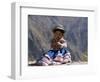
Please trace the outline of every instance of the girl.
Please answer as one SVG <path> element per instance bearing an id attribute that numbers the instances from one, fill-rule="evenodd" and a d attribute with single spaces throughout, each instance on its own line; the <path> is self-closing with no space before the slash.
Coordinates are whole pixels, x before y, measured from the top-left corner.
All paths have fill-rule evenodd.
<path id="1" fill-rule="evenodd" d="M 61 26 L 56 26 L 53 30 L 53 38 L 51 42 L 51 48 L 44 56 L 41 60 L 41 61 L 38 62 L 40 63 L 44 66 L 56 64 L 60 64 L 67 63 L 71 62 L 71 57 L 70 53 L 67 49 L 67 42 L 64 38 L 64 35 L 65 31 L 63 27 Z"/>

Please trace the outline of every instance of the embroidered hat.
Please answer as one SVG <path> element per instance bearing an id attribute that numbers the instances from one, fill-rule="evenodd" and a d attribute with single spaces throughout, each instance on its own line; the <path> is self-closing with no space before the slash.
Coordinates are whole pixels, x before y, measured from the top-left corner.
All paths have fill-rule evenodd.
<path id="1" fill-rule="evenodd" d="M 61 25 L 56 26 L 53 30 L 52 29 L 53 33 L 57 31 L 62 31 L 60 32 L 65 33 L 64 27 Z"/>

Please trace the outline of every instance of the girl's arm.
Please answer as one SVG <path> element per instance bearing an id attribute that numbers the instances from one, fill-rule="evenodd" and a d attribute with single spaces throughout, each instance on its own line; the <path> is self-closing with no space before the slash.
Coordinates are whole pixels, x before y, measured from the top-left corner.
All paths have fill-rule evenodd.
<path id="1" fill-rule="evenodd" d="M 59 49 L 61 46 L 62 45 L 58 45 L 58 43 L 54 41 L 52 41 L 51 44 L 51 48 L 55 49 Z"/>
<path id="2" fill-rule="evenodd" d="M 59 42 L 58 41 L 58 45 L 62 46 L 61 47 L 61 48 L 65 47 L 66 49 L 67 45 L 67 41 L 64 40 L 63 43 Z"/>

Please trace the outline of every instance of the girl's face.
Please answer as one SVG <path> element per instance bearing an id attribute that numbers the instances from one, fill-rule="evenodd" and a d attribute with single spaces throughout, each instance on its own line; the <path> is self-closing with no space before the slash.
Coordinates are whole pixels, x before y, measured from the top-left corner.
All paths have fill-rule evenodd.
<path id="1" fill-rule="evenodd" d="M 63 37 L 63 33 L 59 31 L 55 31 L 54 34 L 54 38 L 59 39 Z"/>

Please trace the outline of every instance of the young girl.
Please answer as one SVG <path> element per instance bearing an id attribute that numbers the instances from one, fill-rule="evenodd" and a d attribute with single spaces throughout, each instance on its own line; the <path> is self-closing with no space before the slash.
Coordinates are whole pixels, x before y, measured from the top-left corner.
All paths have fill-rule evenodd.
<path id="1" fill-rule="evenodd" d="M 64 35 L 65 31 L 63 27 L 61 26 L 56 26 L 53 30 L 53 38 L 51 42 L 51 48 L 44 56 L 41 60 L 42 61 L 38 61 L 44 66 L 56 64 L 62 64 L 71 62 L 71 57 L 70 53 L 67 49 L 67 43 L 65 39 L 64 40 Z"/>

